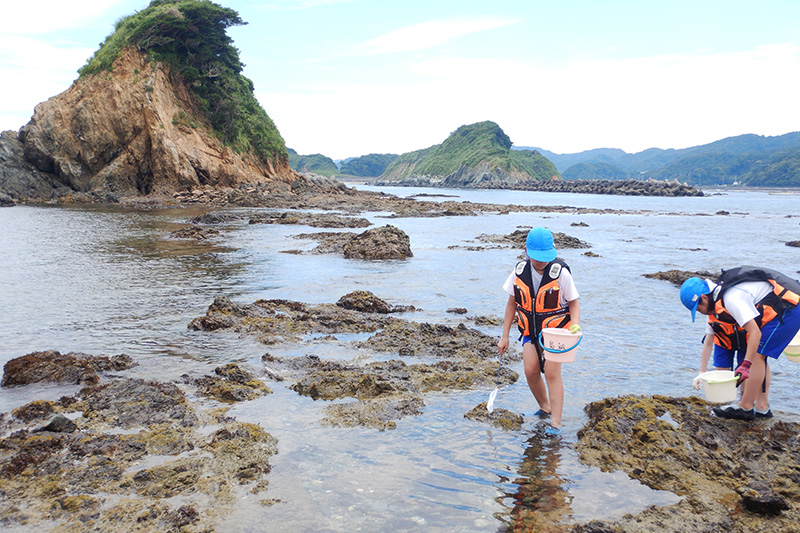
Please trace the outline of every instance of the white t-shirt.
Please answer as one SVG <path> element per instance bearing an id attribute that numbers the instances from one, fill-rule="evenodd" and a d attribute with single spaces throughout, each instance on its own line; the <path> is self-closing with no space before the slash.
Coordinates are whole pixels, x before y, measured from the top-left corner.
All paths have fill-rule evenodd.
<path id="1" fill-rule="evenodd" d="M 563 308 L 567 307 L 569 302 L 579 298 L 579 294 L 575 286 L 573 278 L 570 271 L 565 268 L 561 268 L 558 278 L 558 282 L 560 289 L 560 306 Z M 514 296 L 514 281 L 516 277 L 515 268 L 508 277 L 503 285 L 503 289 L 510 295 Z M 531 264 L 532 279 L 534 286 L 534 292 L 538 292 L 543 276 L 536 271 Z"/>
<path id="2" fill-rule="evenodd" d="M 752 282 L 741 282 L 727 289 L 722 298 L 722 304 L 736 321 L 740 327 L 749 321 L 760 315 L 755 305 L 773 291 L 773 287 L 769 282 L 763 281 L 754 281 Z"/>

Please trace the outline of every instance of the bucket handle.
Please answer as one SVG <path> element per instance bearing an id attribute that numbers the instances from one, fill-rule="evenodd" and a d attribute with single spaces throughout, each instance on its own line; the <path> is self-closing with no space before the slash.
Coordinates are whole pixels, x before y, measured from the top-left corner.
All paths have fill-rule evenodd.
<path id="1" fill-rule="evenodd" d="M 571 347 L 563 350 L 557 350 L 548 348 L 544 346 L 543 341 L 543 332 L 539 332 L 538 341 L 541 348 L 550 353 L 559 354 L 568 352 L 574 349 L 582 342 L 583 336 L 580 336 L 577 343 Z"/>

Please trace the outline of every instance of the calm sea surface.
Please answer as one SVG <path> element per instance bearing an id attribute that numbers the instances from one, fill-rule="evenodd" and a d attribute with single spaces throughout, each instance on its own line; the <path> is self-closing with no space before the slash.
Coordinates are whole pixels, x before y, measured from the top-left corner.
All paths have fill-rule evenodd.
<path id="1" fill-rule="evenodd" d="M 570 504 L 567 522 L 616 517 L 651 505 L 678 501 L 673 494 L 652 491 L 621 473 L 606 473 L 581 465 L 572 446 L 585 419 L 583 408 L 590 401 L 626 394 L 694 395 L 691 381 L 698 371 L 703 322 L 692 323 L 673 285 L 641 276 L 666 269 L 713 270 L 744 264 L 766 265 L 798 277 L 800 249 L 784 245 L 800 239 L 800 195 L 763 192 L 725 192 L 701 198 L 654 198 L 538 193 L 377 188 L 401 196 L 423 193 L 452 195 L 472 202 L 624 209 L 626 214 L 512 214 L 465 217 L 385 219 L 382 212 L 364 214 L 376 226 L 392 224 L 409 234 L 414 257 L 408 261 L 362 262 L 333 256 L 284 254 L 281 250 L 313 248 L 316 243 L 292 238 L 310 228 L 236 222 L 220 226 L 221 235 L 210 243 L 170 239 L 169 233 L 204 211 L 182 210 L 135 211 L 104 207 L 17 207 L 0 209 L 0 339 L 0 363 L 37 350 L 79 351 L 96 355 L 130 354 L 140 364 L 124 375 L 169 381 L 185 374 L 199 376 L 230 360 L 257 370 L 267 347 L 232 335 L 188 331 L 188 321 L 203 314 L 216 296 L 226 295 L 243 304 L 262 298 L 282 298 L 312 303 L 331 302 L 356 289 L 369 290 L 393 304 L 411 304 L 422 309 L 412 320 L 456 324 L 461 318 L 445 310 L 464 306 L 470 316 L 502 317 L 506 296 L 501 287 L 521 250 L 467 250 L 481 234 L 507 234 L 520 227 L 542 225 L 589 242 L 598 258 L 581 255 L 587 250 L 563 250 L 560 254 L 570 265 L 581 295 L 583 339 L 576 362 L 563 366 L 566 394 L 563 438 L 559 441 L 541 441 L 535 420 L 528 417 L 522 433 L 508 433 L 464 419 L 462 414 L 487 398 L 491 388 L 427 396 L 424 415 L 399 421 L 395 431 L 321 427 L 323 403 L 299 396 L 284 383 L 269 383 L 275 394 L 235 406 L 230 413 L 241 421 L 257 422 L 280 441 L 266 494 L 244 498 L 219 529 L 226 531 L 415 531 L 495 531 L 515 504 L 520 488 L 537 483 L 563 495 Z M 800 365 L 781 359 L 773 365 L 772 407 L 778 417 L 799 418 Z M 36 398 L 55 398 L 75 392 L 76 387 L 38 386 L 0 389 L 0 411 L 7 412 Z M 529 414 L 537 409 L 523 379 L 499 391 L 496 406 Z M 347 359 L 364 356 L 346 347 L 327 347 L 315 352 L 326 358 Z M 304 355 L 314 350 L 269 346 L 273 355 Z M 282 501 L 267 508 L 257 502 L 265 497 Z M 498 337 L 500 328 L 483 330 Z M 512 367 L 522 375 L 521 362 Z"/>

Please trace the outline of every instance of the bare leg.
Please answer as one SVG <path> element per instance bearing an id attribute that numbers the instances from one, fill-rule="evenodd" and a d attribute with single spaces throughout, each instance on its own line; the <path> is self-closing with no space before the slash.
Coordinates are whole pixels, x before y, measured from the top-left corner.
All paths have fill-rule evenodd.
<path id="1" fill-rule="evenodd" d="M 548 360 L 545 365 L 545 376 L 547 383 L 548 394 L 551 408 L 551 424 L 553 427 L 560 428 L 562 424 L 562 415 L 564 396 L 564 389 L 561 371 L 562 364 Z"/>
<path id="2" fill-rule="evenodd" d="M 768 403 L 768 396 L 761 392 L 763 383 L 766 376 L 766 371 L 765 356 L 761 354 L 757 354 L 751 366 L 748 379 L 744 383 L 744 391 L 741 399 L 739 403 L 740 407 L 747 410 L 753 409 L 755 403 L 757 398 Z"/>
<path id="3" fill-rule="evenodd" d="M 545 382 L 540 372 L 540 365 L 538 355 L 534 346 L 532 343 L 526 343 L 523 347 L 523 357 L 524 369 L 528 385 L 539 406 L 544 412 L 551 412 L 551 406 L 548 397 Z"/>
<path id="4" fill-rule="evenodd" d="M 755 402 L 755 407 L 761 411 L 766 411 L 769 407 L 769 390 L 771 382 L 771 371 L 768 364 L 765 370 L 765 385 L 762 390 L 762 386 L 759 386 L 758 391 Z"/>

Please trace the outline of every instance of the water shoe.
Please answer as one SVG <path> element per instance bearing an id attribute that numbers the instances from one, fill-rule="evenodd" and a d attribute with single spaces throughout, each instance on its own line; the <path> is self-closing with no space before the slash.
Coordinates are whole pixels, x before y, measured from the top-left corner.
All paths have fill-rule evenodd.
<path id="1" fill-rule="evenodd" d="M 770 408 L 768 406 L 768 410 L 763 411 L 756 409 L 754 410 L 755 416 L 755 418 L 761 418 L 765 419 L 772 418 L 773 414 Z"/>
<path id="2" fill-rule="evenodd" d="M 560 436 L 561 433 L 561 429 L 553 426 L 550 426 L 546 428 L 545 433 L 546 435 L 555 436 Z"/>
<path id="3" fill-rule="evenodd" d="M 729 405 L 721 406 L 712 408 L 712 413 L 718 417 L 728 419 L 749 420 L 753 420 L 755 417 L 755 413 L 754 409 L 746 410 L 734 403 Z"/>
<path id="4" fill-rule="evenodd" d="M 534 413 L 534 417 L 535 416 L 542 418 L 545 418 L 550 416 L 550 412 L 546 412 L 541 409 L 540 409 Z"/>

